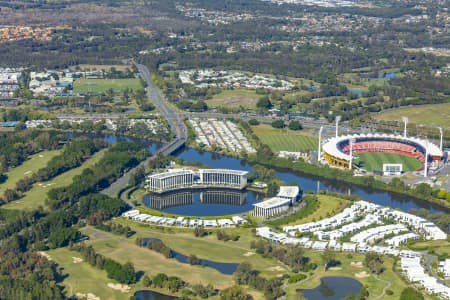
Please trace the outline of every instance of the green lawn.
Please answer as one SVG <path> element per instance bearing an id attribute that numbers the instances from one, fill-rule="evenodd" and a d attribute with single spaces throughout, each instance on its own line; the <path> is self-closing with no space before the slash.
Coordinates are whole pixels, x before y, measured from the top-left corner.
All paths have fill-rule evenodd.
<path id="1" fill-rule="evenodd" d="M 261 141 L 263 143 L 268 145 L 275 152 L 284 150 L 285 151 L 290 151 L 303 152 L 316 149 L 318 144 L 318 138 L 302 131 L 292 131 L 288 129 L 276 129 L 268 125 L 259 125 L 257 126 L 252 126 L 252 129 Z"/>
<path id="2" fill-rule="evenodd" d="M 236 89 L 238 90 L 225 90 L 220 93 L 216 95 L 211 99 L 206 101 L 209 107 L 230 107 L 232 108 L 241 106 L 247 108 L 254 109 L 256 108 L 256 104 L 258 100 L 263 95 L 259 95 L 253 90 Z"/>
<path id="3" fill-rule="evenodd" d="M 290 284 L 286 287 L 287 299 L 295 299 L 296 289 L 309 289 L 314 288 L 320 284 L 320 278 L 327 276 L 338 276 L 351 277 L 359 281 L 364 285 L 368 285 L 369 299 L 377 299 L 378 296 L 382 296 L 378 299 L 389 299 L 394 300 L 398 299 L 401 292 L 406 285 L 397 273 L 392 270 L 393 259 L 388 257 L 383 257 L 384 261 L 385 271 L 377 277 L 373 275 L 369 274 L 369 270 L 361 264 L 364 260 L 364 255 L 352 254 L 351 257 L 344 253 L 336 252 L 336 259 L 340 261 L 341 265 L 325 272 L 321 258 L 321 252 L 306 250 L 304 254 L 319 265 L 312 275 L 303 281 L 295 284 Z M 387 281 L 392 284 L 389 289 L 395 293 L 391 296 L 383 295 L 383 289 L 388 285 Z"/>
<path id="4" fill-rule="evenodd" d="M 249 262 L 265 276 L 277 276 L 286 272 L 286 268 L 280 263 L 274 259 L 266 259 L 250 250 L 250 242 L 255 239 L 250 229 L 228 229 L 227 232 L 233 232 L 239 234 L 240 240 L 235 242 L 231 241 L 225 242 L 217 240 L 215 234 L 201 238 L 196 238 L 191 229 L 168 229 L 162 231 L 150 226 L 119 218 L 115 222 L 128 225 L 138 233 L 134 236 L 127 239 L 90 228 L 86 232 L 90 237 L 89 243 L 93 245 L 95 249 L 108 256 L 122 262 L 129 260 L 142 270 L 153 275 L 160 272 L 178 276 L 191 283 L 211 283 L 215 286 L 223 288 L 232 284 L 232 276 L 224 275 L 213 269 L 199 266 L 192 266 L 179 263 L 173 259 L 167 259 L 155 252 L 135 245 L 135 237 L 152 237 L 160 239 L 171 248 L 186 255 L 194 254 L 201 258 L 221 262 L 234 263 Z"/>
<path id="5" fill-rule="evenodd" d="M 48 191 L 53 188 L 66 186 L 72 183 L 72 178 L 77 175 L 81 174 L 83 170 L 94 165 L 94 164 L 100 160 L 104 153 L 104 151 L 98 151 L 94 156 L 87 160 L 79 168 L 75 168 L 57 176 L 51 180 L 46 182 L 39 182 L 34 184 L 31 190 L 25 193 L 24 197 L 16 201 L 13 201 L 2 206 L 2 208 L 10 209 L 27 210 L 31 210 L 36 208 L 39 206 L 45 206 L 45 200 L 47 196 Z"/>
<path id="6" fill-rule="evenodd" d="M 403 164 L 403 171 L 408 172 L 418 170 L 421 168 L 422 164 L 420 161 L 415 158 L 410 157 L 403 155 L 391 153 L 375 152 L 368 152 L 364 153 L 358 153 L 355 155 L 359 158 L 353 162 L 368 171 L 383 171 L 383 163 L 399 163 Z"/>
<path id="7" fill-rule="evenodd" d="M 0 184 L 0 195 L 2 195 L 6 189 L 14 189 L 17 182 L 21 179 L 25 177 L 30 177 L 36 172 L 40 169 L 46 166 L 49 161 L 54 157 L 61 153 L 61 149 L 57 150 L 43 151 L 29 157 L 29 159 L 21 164 L 21 165 L 11 169 L 5 174 L 8 178 L 4 183 Z"/>
<path id="8" fill-rule="evenodd" d="M 116 92 L 121 92 L 127 88 L 131 89 L 135 91 L 135 90 L 144 89 L 139 79 L 135 78 L 130 79 L 77 79 L 74 84 L 74 93 L 102 93 L 107 91 L 112 88 Z"/>
<path id="9" fill-rule="evenodd" d="M 96 268 L 83 261 L 75 263 L 73 257 L 77 258 L 81 258 L 81 254 L 75 251 L 71 251 L 66 248 L 58 248 L 60 249 L 51 250 L 46 253 L 57 263 L 59 267 L 63 267 L 63 274 L 69 274 L 62 283 L 65 287 L 66 292 L 68 296 L 75 295 L 78 293 L 86 294 L 91 293 L 103 300 L 104 299 L 122 299 L 124 300 L 129 299 L 134 291 L 126 293 L 107 287 L 108 283 L 117 283 L 113 280 L 108 278 L 106 272 Z"/>
<path id="10" fill-rule="evenodd" d="M 388 111 L 375 115 L 375 119 L 376 118 L 380 120 L 393 121 L 401 121 L 401 116 L 405 116 L 409 118 L 409 123 L 423 124 L 446 127 L 450 127 L 450 103 L 440 104 L 424 105 L 401 108 Z"/>

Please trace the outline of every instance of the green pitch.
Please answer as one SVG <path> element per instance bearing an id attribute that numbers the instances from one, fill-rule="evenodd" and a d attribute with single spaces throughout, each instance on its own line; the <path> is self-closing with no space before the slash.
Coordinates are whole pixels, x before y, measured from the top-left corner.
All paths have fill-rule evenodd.
<path id="1" fill-rule="evenodd" d="M 252 126 L 252 129 L 261 141 L 263 143 L 269 146 L 271 150 L 276 152 L 281 151 L 304 152 L 311 150 L 316 150 L 318 143 L 318 139 L 302 131 L 294 131 L 287 129 L 275 129 L 270 126 L 266 125 L 260 125 L 256 126 Z"/>
<path id="2" fill-rule="evenodd" d="M 355 156 L 359 158 L 353 160 L 355 164 L 368 171 L 383 171 L 383 164 L 388 163 L 396 163 L 403 164 L 403 171 L 407 172 L 419 170 L 422 166 L 422 163 L 418 159 L 398 154 L 378 152 L 368 152 L 364 153 L 356 153 Z"/>
<path id="3" fill-rule="evenodd" d="M 115 92 L 121 92 L 128 88 L 134 91 L 138 90 L 143 89 L 143 87 L 140 80 L 136 78 L 129 79 L 79 79 L 75 81 L 74 86 L 74 93 L 102 93 L 107 92 L 110 88 Z"/>

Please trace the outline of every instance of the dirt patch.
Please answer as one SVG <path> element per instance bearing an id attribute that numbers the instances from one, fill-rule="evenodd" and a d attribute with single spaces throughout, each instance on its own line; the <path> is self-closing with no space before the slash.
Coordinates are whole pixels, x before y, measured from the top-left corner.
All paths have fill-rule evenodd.
<path id="1" fill-rule="evenodd" d="M 112 289 L 121 291 L 123 293 L 128 293 L 130 290 L 131 289 L 130 286 L 124 284 L 120 284 L 108 283 L 107 286 Z"/>
<path id="2" fill-rule="evenodd" d="M 78 257 L 72 257 L 72 260 L 74 264 L 80 263 L 83 262 L 83 259 Z"/>
<path id="3" fill-rule="evenodd" d="M 360 278 L 365 278 L 371 276 L 365 271 L 361 271 L 363 272 L 355 273 L 355 277 Z"/>
<path id="4" fill-rule="evenodd" d="M 100 300 L 101 298 L 91 293 L 84 294 L 82 293 L 76 293 L 76 295 L 75 295 L 78 299 L 95 300 Z"/>
<path id="5" fill-rule="evenodd" d="M 51 256 L 47 253 L 42 251 L 37 251 L 38 254 L 46 258 L 46 259 L 50 261 L 52 260 Z"/>
<path id="6" fill-rule="evenodd" d="M 247 257 L 251 256 L 255 254 L 254 252 L 248 252 L 244 254 L 243 255 Z"/>
<path id="7" fill-rule="evenodd" d="M 363 267 L 363 265 L 361 261 L 353 261 L 349 264 L 351 264 L 351 266 L 353 266 L 361 268 Z"/>
<path id="8" fill-rule="evenodd" d="M 275 267 L 270 267 L 266 269 L 269 271 L 281 271 L 279 272 L 284 271 L 286 270 L 282 267 L 280 266 L 273 266 Z"/>

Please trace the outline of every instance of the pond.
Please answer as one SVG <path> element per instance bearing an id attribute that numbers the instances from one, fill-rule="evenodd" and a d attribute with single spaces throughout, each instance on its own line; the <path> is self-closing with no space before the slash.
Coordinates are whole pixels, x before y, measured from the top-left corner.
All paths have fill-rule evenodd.
<path id="1" fill-rule="evenodd" d="M 355 295 L 359 292 L 363 285 L 358 281 L 354 279 L 346 277 L 335 277 L 324 277 L 320 279 L 320 285 L 313 289 L 307 289 L 301 290 L 301 292 L 307 300 L 338 300 L 343 299 L 347 294 L 351 293 Z"/>
<path id="2" fill-rule="evenodd" d="M 137 291 L 134 293 L 134 297 L 138 300 L 169 300 L 178 299 L 178 297 L 162 294 L 154 291 L 146 290 L 139 290 L 141 291 Z"/>
<path id="3" fill-rule="evenodd" d="M 187 216 L 219 216 L 243 213 L 253 209 L 253 204 L 262 200 L 263 196 L 255 192 L 243 190 L 244 191 L 237 190 L 212 188 L 210 189 L 194 190 L 186 189 L 158 194 L 151 194 L 143 197 L 143 202 L 147 207 L 168 213 Z"/>
<path id="4" fill-rule="evenodd" d="M 198 266 L 203 267 L 207 267 L 212 268 L 223 274 L 228 275 L 232 275 L 236 270 L 239 265 L 238 263 L 225 263 L 212 261 L 198 258 L 199 259 Z M 189 261 L 188 256 L 173 250 L 171 250 L 172 258 L 176 259 L 179 262 L 185 264 L 190 264 Z M 149 240 L 155 240 L 162 241 L 155 238 L 143 238 L 142 243 L 142 247 L 147 247 Z M 148 250 L 151 251 L 153 250 Z"/>

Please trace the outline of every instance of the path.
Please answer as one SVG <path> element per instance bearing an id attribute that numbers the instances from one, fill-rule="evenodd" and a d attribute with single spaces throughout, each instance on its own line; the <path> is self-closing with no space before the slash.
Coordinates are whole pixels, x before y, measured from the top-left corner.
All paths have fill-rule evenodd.
<path id="1" fill-rule="evenodd" d="M 379 277 L 378 279 L 378 275 L 374 275 L 375 279 L 379 281 L 383 282 L 387 284 L 383 289 L 382 293 L 378 296 L 375 298 L 373 299 L 375 300 L 379 300 L 383 298 L 386 293 L 387 289 L 388 289 L 392 286 L 392 282 L 380 279 Z"/>

